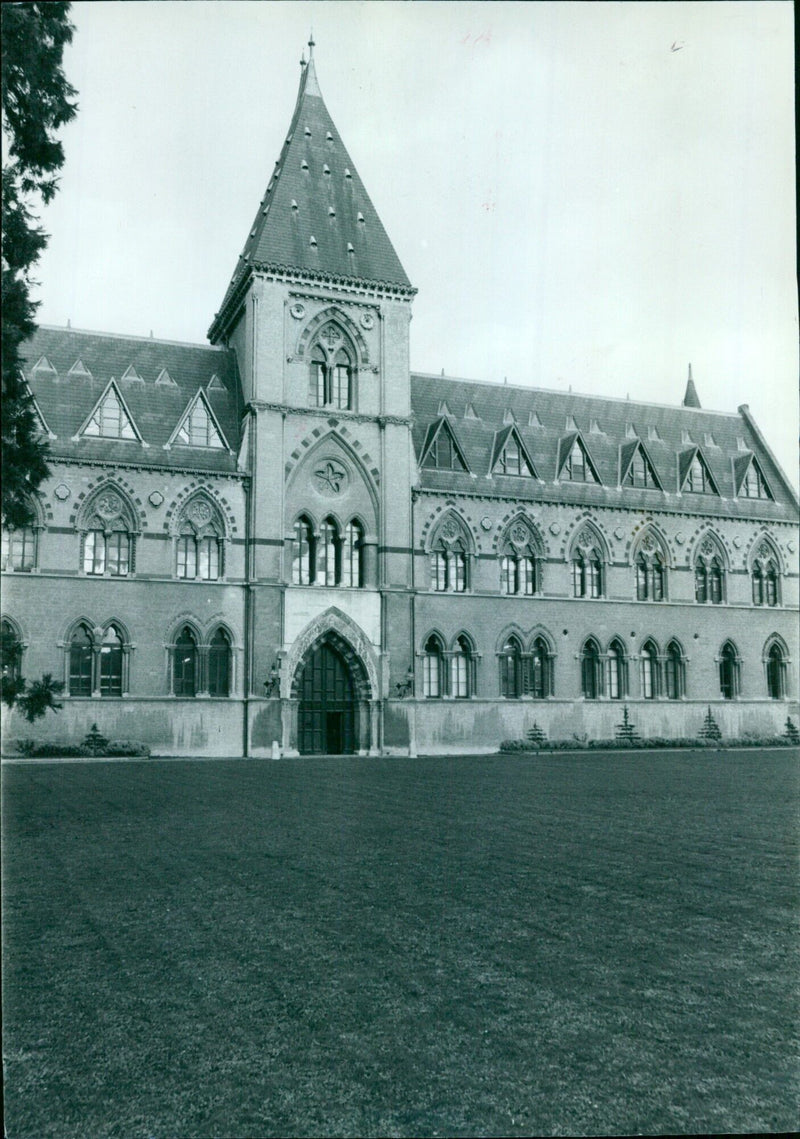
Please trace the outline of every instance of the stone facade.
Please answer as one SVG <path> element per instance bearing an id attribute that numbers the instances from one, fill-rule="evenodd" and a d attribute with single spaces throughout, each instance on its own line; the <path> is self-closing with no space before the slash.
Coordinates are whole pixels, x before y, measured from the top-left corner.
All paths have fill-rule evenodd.
<path id="1" fill-rule="evenodd" d="M 552 738 L 612 737 L 626 703 L 641 736 L 695 736 L 709 704 L 725 735 L 780 733 L 797 706 L 798 500 L 745 407 L 733 415 L 703 411 L 691 378 L 682 406 L 669 407 L 409 374 L 409 335 L 413 292 L 322 101 L 312 63 L 306 66 L 288 136 L 210 334 L 211 348 L 42 327 L 28 347 L 24 369 L 54 456 L 31 532 L 4 537 L 3 647 L 14 641 L 24 676 L 50 672 L 65 682 L 64 710 L 31 727 L 7 715 L 6 734 L 81 738 L 94 721 L 106 736 L 146 741 L 156 754 L 263 755 L 325 749 L 377 754 L 495 750 L 502 738 L 521 737 L 535 722 Z"/>

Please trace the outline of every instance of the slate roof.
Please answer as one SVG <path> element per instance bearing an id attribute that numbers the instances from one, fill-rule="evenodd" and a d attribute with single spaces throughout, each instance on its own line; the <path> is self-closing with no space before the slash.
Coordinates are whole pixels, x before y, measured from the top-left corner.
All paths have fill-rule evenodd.
<path id="1" fill-rule="evenodd" d="M 644 510 L 699 511 L 725 516 L 797 521 L 798 501 L 745 409 L 733 414 L 604 397 L 463 380 L 423 374 L 411 374 L 411 401 L 414 418 L 413 434 L 417 457 L 421 456 L 432 425 L 439 419 L 443 400 L 450 412 L 449 423 L 468 462 L 469 472 L 420 468 L 420 485 L 424 488 L 516 497 L 523 500 L 572 502 L 600 506 L 624 506 Z M 507 430 L 507 411 L 511 412 L 540 479 L 489 473 L 497 456 L 497 438 Z M 566 424 L 571 415 L 603 485 L 555 481 L 557 468 L 577 432 Z M 631 426 L 642 444 L 664 490 L 618 486 L 631 455 Z M 698 445 L 721 496 L 684 493 L 677 498 L 679 471 Z M 749 451 L 755 455 L 775 501 L 734 497 L 734 466 L 739 479 Z M 528 426 L 534 412 L 542 426 Z M 470 406 L 478 418 L 463 417 Z M 712 435 L 715 446 L 705 445 L 705 436 Z M 602 432 L 589 430 L 594 419 Z M 659 439 L 648 437 L 656 428 Z M 693 443 L 684 442 L 687 432 Z"/>
<path id="2" fill-rule="evenodd" d="M 410 282 L 323 101 L 312 57 L 303 67 L 295 110 L 278 160 L 253 222 L 218 315 L 222 316 L 236 288 L 255 266 L 378 283 L 411 291 Z M 218 337 L 220 321 L 216 317 L 208 334 L 212 342 Z"/>
<path id="3" fill-rule="evenodd" d="M 24 374 L 46 424 L 56 438 L 50 441 L 52 456 L 136 463 L 147 466 L 194 468 L 222 473 L 235 471 L 240 438 L 240 386 L 234 351 L 205 346 L 41 326 L 21 350 Z M 73 438 L 85 422 L 112 378 L 144 442 L 92 437 Z M 231 451 L 175 444 L 164 449 L 198 389 L 202 387 Z M 43 356 L 56 371 L 33 370 Z M 141 379 L 123 377 L 131 368 Z M 80 361 L 84 370 L 70 370 Z M 216 374 L 220 384 L 208 385 Z M 164 369 L 172 383 L 165 382 Z"/>

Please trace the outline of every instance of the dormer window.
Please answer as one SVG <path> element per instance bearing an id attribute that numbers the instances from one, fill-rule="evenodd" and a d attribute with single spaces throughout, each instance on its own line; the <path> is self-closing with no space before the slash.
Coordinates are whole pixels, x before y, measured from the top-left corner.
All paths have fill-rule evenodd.
<path id="1" fill-rule="evenodd" d="M 596 477 L 583 447 L 578 439 L 576 439 L 562 467 L 560 474 L 562 479 L 569 481 L 589 483 L 594 483 L 598 481 Z"/>
<path id="2" fill-rule="evenodd" d="M 465 471 L 466 467 L 448 425 L 443 421 L 439 431 L 425 454 L 422 465 L 427 468 Z"/>
<path id="3" fill-rule="evenodd" d="M 750 464 L 739 493 L 743 497 L 763 499 L 769 500 L 772 497 L 767 487 L 764 478 L 754 458 Z"/>

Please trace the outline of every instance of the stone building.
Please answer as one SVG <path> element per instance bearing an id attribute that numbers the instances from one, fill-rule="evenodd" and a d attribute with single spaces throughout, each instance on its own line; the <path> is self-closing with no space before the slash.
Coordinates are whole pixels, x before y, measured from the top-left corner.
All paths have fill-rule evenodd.
<path id="1" fill-rule="evenodd" d="M 224 755 L 316 752 L 381 754 L 494 750 L 503 738 L 521 736 L 536 722 L 551 738 L 612 737 L 625 703 L 640 735 L 696 736 L 709 703 L 724 734 L 777 733 L 797 710 L 798 500 L 745 405 L 732 414 L 702 410 L 691 375 L 680 407 L 409 373 L 409 327 L 414 291 L 322 100 L 312 57 L 303 67 L 297 103 L 277 162 L 209 333 L 210 347 L 42 326 L 25 350 L 25 374 L 51 447 L 51 477 L 43 487 L 34 527 L 3 535 L 3 645 L 5 666 L 33 678 L 49 670 L 65 683 L 64 709 L 31 727 L 8 715 L 8 734 L 81 738 L 93 721 L 108 737 L 146 740 L 155 753 Z"/>

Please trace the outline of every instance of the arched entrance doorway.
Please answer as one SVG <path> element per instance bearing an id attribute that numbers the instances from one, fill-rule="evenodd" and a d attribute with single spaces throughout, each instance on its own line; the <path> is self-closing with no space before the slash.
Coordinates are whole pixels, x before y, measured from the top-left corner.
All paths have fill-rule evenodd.
<path id="1" fill-rule="evenodd" d="M 351 754 L 359 750 L 360 720 L 357 704 L 360 689 L 363 685 L 363 669 L 349 647 L 338 643 L 338 638 L 328 636 L 311 648 L 297 670 L 295 688 L 298 698 L 298 749 L 301 754 Z"/>

